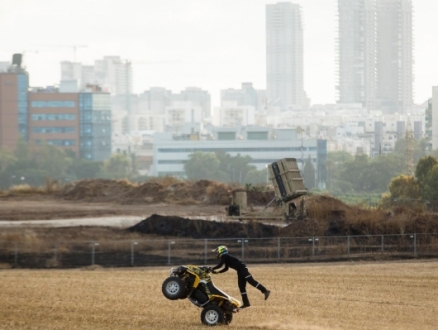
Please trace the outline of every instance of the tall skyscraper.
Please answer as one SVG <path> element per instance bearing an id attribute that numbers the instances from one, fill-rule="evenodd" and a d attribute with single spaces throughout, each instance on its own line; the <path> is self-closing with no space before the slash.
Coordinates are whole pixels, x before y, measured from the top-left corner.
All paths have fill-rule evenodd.
<path id="1" fill-rule="evenodd" d="M 269 104 L 281 106 L 286 110 L 291 109 L 300 109 L 305 108 L 308 102 L 304 91 L 303 82 L 303 29 L 301 13 L 301 6 L 288 2 L 281 2 L 279 3 L 266 5 L 266 57 L 267 65 L 266 69 L 267 77 L 267 100 Z"/>
<path id="2" fill-rule="evenodd" d="M 360 103 L 367 108 L 371 110 L 375 108 L 375 99 L 376 77 L 375 67 L 376 59 L 376 40 L 375 31 L 376 27 L 375 14 L 375 0 L 338 0 L 339 26 L 338 55 L 339 79 L 339 103 Z"/>
<path id="3" fill-rule="evenodd" d="M 387 112 L 409 113 L 412 107 L 413 99 L 413 53 L 412 24 L 412 4 L 411 0 L 376 0 L 377 54 L 376 68 L 377 76 L 377 87 L 376 96 L 381 106 L 381 109 Z"/>
<path id="4" fill-rule="evenodd" d="M 412 50 L 412 5 L 411 0 L 338 0 L 339 28 L 338 60 L 339 74 L 339 103 L 360 103 L 369 110 L 380 109 L 387 113 L 408 113 L 412 106 L 413 59 Z"/>

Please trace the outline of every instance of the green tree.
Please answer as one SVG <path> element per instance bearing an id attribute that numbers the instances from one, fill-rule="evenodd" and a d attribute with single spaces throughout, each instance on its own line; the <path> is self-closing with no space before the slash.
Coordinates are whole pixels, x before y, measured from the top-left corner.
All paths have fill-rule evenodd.
<path id="1" fill-rule="evenodd" d="M 13 153 L 6 149 L 2 149 L 1 151 L 0 149 L 0 173 L 4 171 L 9 167 L 13 165 L 17 162 L 17 158 L 16 157 Z"/>
<path id="2" fill-rule="evenodd" d="M 193 180 L 207 179 L 211 180 L 215 180 L 220 174 L 220 162 L 214 153 L 196 152 L 189 156 L 189 160 L 185 163 L 184 168 L 188 179 Z"/>
<path id="3" fill-rule="evenodd" d="M 423 190 L 423 199 L 429 200 L 438 201 L 438 164 L 436 164 L 429 170 L 426 177 L 424 181 Z"/>
<path id="4" fill-rule="evenodd" d="M 387 189 L 388 185 L 394 177 L 403 173 L 405 169 L 405 160 L 403 156 L 396 154 L 388 154 L 375 157 L 370 162 L 368 167 L 364 171 L 363 176 L 365 183 L 365 191 L 369 192 L 376 191 L 383 192 Z"/>
<path id="5" fill-rule="evenodd" d="M 268 171 L 267 169 L 259 170 L 254 169 L 249 171 L 246 175 L 245 184 L 260 185 L 270 183 L 268 176 Z"/>
<path id="6" fill-rule="evenodd" d="M 387 207 L 395 205 L 414 206 L 424 206 L 419 204 L 418 200 L 421 200 L 420 189 L 415 177 L 406 175 L 400 175 L 393 178 L 388 186 L 389 192 L 383 195 L 380 203 L 382 207 Z"/>
<path id="7" fill-rule="evenodd" d="M 246 180 L 246 176 L 249 171 L 256 170 L 256 167 L 254 166 L 249 165 L 252 159 L 250 156 L 241 156 L 240 154 L 236 155 L 238 156 L 230 157 L 230 165 L 228 174 L 230 175 L 230 181 L 233 182 L 238 182 L 243 184 Z"/>
<path id="8" fill-rule="evenodd" d="M 53 179 L 64 180 L 66 177 L 68 168 L 72 160 L 66 156 L 65 151 L 52 145 L 45 144 L 38 148 L 38 151 L 34 154 L 34 159 L 36 163 L 36 168 L 41 170 L 41 174 L 45 172 L 44 176 L 49 177 Z"/>
<path id="9" fill-rule="evenodd" d="M 303 173 L 305 187 L 309 190 L 310 190 L 316 187 L 315 180 L 315 168 L 312 163 L 310 156 L 309 156 L 304 166 Z"/>
<path id="10" fill-rule="evenodd" d="M 336 182 L 343 181 L 340 177 L 341 169 L 345 163 L 353 160 L 353 156 L 349 153 L 344 151 L 337 151 L 328 153 L 327 158 L 325 164 L 327 171 L 327 188 L 330 190 L 339 189 L 339 184 Z"/>
<path id="11" fill-rule="evenodd" d="M 130 169 L 130 161 L 128 157 L 122 154 L 117 153 L 113 155 L 107 160 L 103 162 L 102 170 L 101 175 L 102 177 L 107 178 L 116 179 L 129 178 L 130 174 L 131 174 Z"/>
<path id="12" fill-rule="evenodd" d="M 101 162 L 92 161 L 74 158 L 72 161 L 68 170 L 68 177 L 72 179 L 72 180 L 81 179 L 97 178 L 102 167 L 103 167 L 103 163 Z"/>
<path id="13" fill-rule="evenodd" d="M 337 194 L 342 193 L 384 192 L 386 189 L 392 178 L 403 173 L 405 166 L 404 158 L 398 154 L 380 155 L 372 159 L 365 155 L 357 155 L 351 160 L 338 166 L 337 180 L 330 187 L 330 191 Z"/>
<path id="14" fill-rule="evenodd" d="M 426 156 L 426 150 L 427 142 L 424 138 L 420 140 L 413 139 L 413 158 L 414 164 L 418 162 L 420 158 Z M 397 140 L 394 148 L 394 152 L 403 156 L 403 158 L 406 154 L 406 138 L 404 137 Z"/>
<path id="15" fill-rule="evenodd" d="M 427 180 L 429 173 L 434 166 L 438 164 L 438 162 L 436 158 L 430 155 L 425 157 L 421 158 L 417 164 L 415 171 L 415 176 L 420 187 L 421 192 L 423 193 Z"/>

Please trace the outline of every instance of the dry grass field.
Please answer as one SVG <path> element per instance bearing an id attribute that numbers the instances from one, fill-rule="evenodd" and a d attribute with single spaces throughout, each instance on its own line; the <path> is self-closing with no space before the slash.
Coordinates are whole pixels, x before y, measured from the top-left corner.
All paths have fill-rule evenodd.
<path id="1" fill-rule="evenodd" d="M 290 265 L 250 265 L 250 270 L 255 278 L 268 287 L 272 292 L 268 301 L 264 301 L 262 295 L 252 287 L 247 288 L 252 307 L 237 314 L 228 328 L 239 329 L 293 329 L 306 330 L 341 329 L 398 329 L 437 329 L 438 301 L 438 260 L 376 263 L 300 264 Z M 170 301 L 161 294 L 161 284 L 168 275 L 169 268 L 104 269 L 97 267 L 92 269 L 58 270 L 24 270 L 4 269 L 0 271 L 0 329 L 39 329 L 43 330 L 62 329 L 173 329 L 205 329 L 200 320 L 201 310 L 186 300 Z M 235 272 L 230 272 L 214 276 L 215 285 L 240 300 Z"/>

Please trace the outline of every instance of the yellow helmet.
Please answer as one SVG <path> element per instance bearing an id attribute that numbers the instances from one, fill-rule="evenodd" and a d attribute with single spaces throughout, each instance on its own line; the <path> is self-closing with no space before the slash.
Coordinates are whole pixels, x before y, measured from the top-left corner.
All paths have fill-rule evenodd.
<path id="1" fill-rule="evenodd" d="M 220 245 L 222 246 L 219 246 L 215 249 L 211 251 L 216 252 L 217 252 L 217 257 L 218 259 L 223 255 L 228 253 L 228 249 L 227 248 L 225 245 Z"/>

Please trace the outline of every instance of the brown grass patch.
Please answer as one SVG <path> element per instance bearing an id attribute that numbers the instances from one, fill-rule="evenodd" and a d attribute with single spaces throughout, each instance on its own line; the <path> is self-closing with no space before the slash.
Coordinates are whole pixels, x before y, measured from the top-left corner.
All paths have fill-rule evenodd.
<path id="1" fill-rule="evenodd" d="M 311 330 L 418 329 L 436 329 L 436 317 L 438 302 L 438 262 L 414 262 L 323 264 L 275 266 L 249 266 L 253 276 L 273 292 L 267 302 L 254 287 L 248 286 L 248 292 L 252 307 L 235 315 L 229 329 L 279 329 Z M 168 275 L 168 267 L 132 269 L 101 269 L 97 266 L 91 273 L 78 270 L 5 270 L 0 272 L 0 329 L 128 329 L 132 330 L 143 329 L 207 329 L 200 322 L 200 310 L 187 300 L 169 301 L 161 294 L 161 284 Z M 240 299 L 235 272 L 214 275 L 215 284 L 230 295 Z"/>

